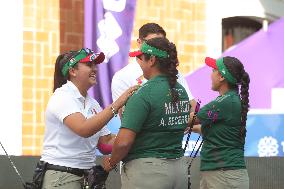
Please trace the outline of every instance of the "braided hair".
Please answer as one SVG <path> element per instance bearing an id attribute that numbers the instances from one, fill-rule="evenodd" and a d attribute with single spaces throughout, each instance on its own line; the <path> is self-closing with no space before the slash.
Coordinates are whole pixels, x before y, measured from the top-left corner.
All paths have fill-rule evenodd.
<path id="1" fill-rule="evenodd" d="M 67 63 L 77 52 L 76 51 L 72 51 L 65 53 L 61 54 L 57 57 L 55 65 L 54 78 L 54 83 L 53 92 L 58 88 L 59 88 L 66 83 L 67 83 L 67 80 L 69 80 L 69 74 L 67 74 L 66 78 L 62 73 L 62 69 L 66 62 Z M 73 66 L 76 67 L 77 65 Z"/>
<path id="2" fill-rule="evenodd" d="M 179 98 L 179 93 L 175 90 L 175 86 L 177 82 L 177 76 L 178 72 L 177 67 L 179 63 L 177 56 L 177 52 L 175 44 L 169 41 L 168 39 L 160 37 L 156 37 L 158 38 L 154 38 L 147 40 L 147 44 L 156 48 L 167 52 L 169 56 L 170 57 L 165 58 L 161 58 L 156 56 L 156 62 L 158 67 L 160 71 L 166 75 L 167 75 L 170 88 L 171 91 L 172 101 L 174 103 L 178 102 Z M 145 60 L 149 60 L 151 55 L 147 54 L 144 54 L 145 58 Z"/>
<path id="3" fill-rule="evenodd" d="M 241 104 L 241 122 L 242 126 L 240 130 L 240 135 L 242 139 L 244 139 L 246 135 L 246 125 L 247 115 L 249 108 L 249 88 L 250 78 L 248 74 L 245 70 L 243 65 L 237 58 L 228 56 L 223 58 L 226 67 L 228 70 L 237 81 L 237 84 L 234 85 L 229 83 L 231 89 L 235 89 L 239 92 L 239 85 L 241 86 L 240 90 Z"/>

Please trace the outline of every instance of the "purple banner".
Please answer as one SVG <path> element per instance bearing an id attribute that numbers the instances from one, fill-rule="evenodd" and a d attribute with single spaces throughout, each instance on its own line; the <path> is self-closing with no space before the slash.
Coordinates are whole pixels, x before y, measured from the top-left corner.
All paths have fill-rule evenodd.
<path id="1" fill-rule="evenodd" d="M 85 0 L 85 5 L 84 26 L 85 34 L 84 43 L 85 47 L 91 48 L 95 51 L 101 51 L 105 53 L 106 59 L 104 63 L 97 66 L 98 71 L 97 76 L 97 84 L 89 90 L 89 94 L 94 97 L 99 102 L 101 106 L 105 107 L 111 103 L 112 103 L 111 92 L 111 79 L 115 72 L 119 70 L 127 64 L 128 64 L 128 54 L 130 49 L 131 33 L 133 29 L 134 16 L 135 10 L 136 0 Z"/>

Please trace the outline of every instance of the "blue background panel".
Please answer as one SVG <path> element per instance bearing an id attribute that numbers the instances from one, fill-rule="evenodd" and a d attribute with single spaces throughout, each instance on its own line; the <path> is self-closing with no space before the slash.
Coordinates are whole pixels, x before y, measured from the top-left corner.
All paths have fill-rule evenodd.
<path id="1" fill-rule="evenodd" d="M 249 114 L 247 122 L 247 133 L 245 149 L 245 156 L 263 157 L 276 156 L 284 156 L 284 114 Z M 112 133 L 116 134 L 119 130 L 120 124 L 120 120 L 117 116 L 108 123 L 108 127 Z M 194 146 L 199 135 L 194 133 L 193 133 L 190 138 L 188 146 L 185 153 L 186 156 L 189 156 Z M 187 136 L 186 134 L 183 140 L 183 144 L 184 146 Z M 195 149 L 196 150 L 202 139 L 201 137 Z"/>

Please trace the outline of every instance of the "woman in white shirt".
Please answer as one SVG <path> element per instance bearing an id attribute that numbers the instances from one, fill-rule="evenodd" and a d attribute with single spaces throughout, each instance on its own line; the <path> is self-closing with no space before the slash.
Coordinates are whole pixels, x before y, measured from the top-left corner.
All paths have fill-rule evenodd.
<path id="1" fill-rule="evenodd" d="M 83 187 L 83 173 L 94 166 L 96 158 L 95 150 L 98 145 L 102 146 L 101 151 L 104 153 L 110 153 L 112 144 L 114 137 L 106 127 L 105 125 L 117 114 L 117 110 L 123 106 L 136 87 L 131 87 L 114 102 L 103 110 L 95 99 L 89 96 L 87 92 L 89 88 L 96 84 L 96 64 L 102 63 L 105 57 L 103 53 L 96 54 L 89 49 L 82 49 L 79 51 L 72 51 L 58 56 L 55 64 L 54 81 L 54 92 L 49 101 L 46 110 L 46 124 L 41 161 L 48 163 L 46 172 L 44 178 L 42 188 L 78 189 Z"/>

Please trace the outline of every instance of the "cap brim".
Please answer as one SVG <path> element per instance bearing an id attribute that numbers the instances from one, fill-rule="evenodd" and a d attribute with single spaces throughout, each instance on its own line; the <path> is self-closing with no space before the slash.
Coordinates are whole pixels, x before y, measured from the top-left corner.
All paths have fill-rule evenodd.
<path id="1" fill-rule="evenodd" d="M 144 53 L 140 50 L 136 51 L 134 51 L 129 53 L 130 58 L 131 57 L 135 57 L 143 54 Z"/>
<path id="2" fill-rule="evenodd" d="M 99 64 L 103 62 L 105 58 L 105 56 L 103 52 L 99 52 L 101 53 L 96 54 L 98 53 L 93 53 L 84 58 L 79 61 L 79 62 L 84 63 L 88 62 L 92 62 L 96 64 Z"/>
<path id="3" fill-rule="evenodd" d="M 94 64 L 99 64 L 103 62 L 105 59 L 105 54 L 102 52 L 100 52 L 97 56 L 94 61 L 96 63 Z"/>
<path id="4" fill-rule="evenodd" d="M 210 58 L 211 57 L 206 57 L 205 60 L 206 65 L 212 68 L 217 69 L 218 69 L 216 63 L 216 59 Z"/>

